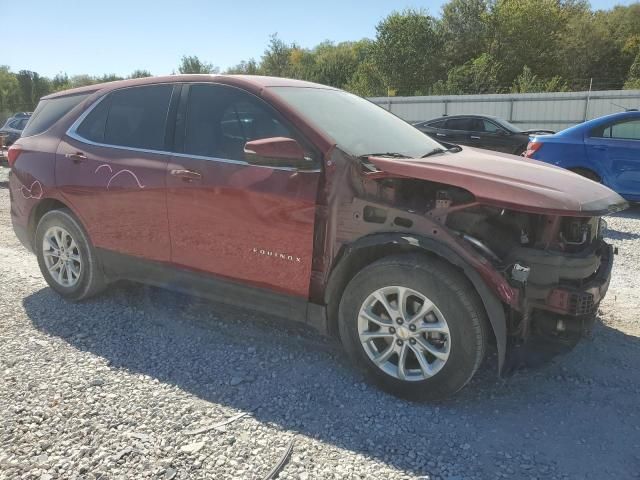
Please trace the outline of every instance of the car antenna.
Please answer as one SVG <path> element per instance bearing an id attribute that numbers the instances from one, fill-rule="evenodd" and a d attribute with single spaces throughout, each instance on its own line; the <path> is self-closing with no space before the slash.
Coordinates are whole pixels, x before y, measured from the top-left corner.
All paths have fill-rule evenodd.
<path id="1" fill-rule="evenodd" d="M 608 102 L 611 104 L 617 107 L 622 109 L 626 112 L 633 111 L 638 111 L 638 109 L 636 108 L 631 108 L 620 105 L 613 102 Z"/>

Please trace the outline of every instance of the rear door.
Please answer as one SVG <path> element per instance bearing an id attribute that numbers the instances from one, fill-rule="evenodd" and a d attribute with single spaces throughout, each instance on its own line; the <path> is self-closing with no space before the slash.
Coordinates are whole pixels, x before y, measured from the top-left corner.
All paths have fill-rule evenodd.
<path id="1" fill-rule="evenodd" d="M 193 84 L 185 91 L 179 112 L 176 136 L 176 153 L 167 168 L 168 208 L 172 248 L 172 262 L 177 265 L 285 293 L 307 297 L 310 282 L 317 189 L 320 177 L 319 158 L 290 125 L 264 101 L 240 89 L 216 84 Z M 245 161 L 244 146 L 247 141 L 272 137 L 295 138 L 308 148 L 309 168 L 253 166 Z"/>
<path id="2" fill-rule="evenodd" d="M 640 118 L 619 121 L 599 128 L 591 132 L 590 136 L 585 139 L 585 144 L 589 160 L 600 168 L 596 171 L 604 172 L 609 187 L 624 195 L 636 198 L 640 196 Z"/>
<path id="3" fill-rule="evenodd" d="M 446 120 L 444 131 L 441 132 L 447 136 L 440 138 L 445 141 L 465 145 L 470 145 L 470 119 L 467 117 L 459 117 Z"/>
<path id="4" fill-rule="evenodd" d="M 166 166 L 170 157 L 168 142 L 172 136 L 170 108 L 174 85 L 164 84 L 127 88 L 111 92 L 100 100 L 73 125 L 58 147 L 56 163 L 56 176 L 58 187 L 82 219 L 95 246 L 124 254 L 167 262 L 170 258 L 170 247 L 166 200 Z"/>

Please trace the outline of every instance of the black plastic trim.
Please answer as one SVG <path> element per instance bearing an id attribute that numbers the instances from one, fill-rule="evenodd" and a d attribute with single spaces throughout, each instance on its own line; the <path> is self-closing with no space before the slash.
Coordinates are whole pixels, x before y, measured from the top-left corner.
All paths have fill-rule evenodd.
<path id="1" fill-rule="evenodd" d="M 310 325 L 321 333 L 326 333 L 326 317 L 324 307 L 310 303 L 304 298 L 280 293 L 257 287 L 250 286 L 215 276 L 185 269 L 172 265 L 122 254 L 108 250 L 97 248 L 96 250 L 101 261 L 105 275 L 110 282 L 125 279 L 172 290 L 209 299 L 216 302 L 224 303 Z"/>

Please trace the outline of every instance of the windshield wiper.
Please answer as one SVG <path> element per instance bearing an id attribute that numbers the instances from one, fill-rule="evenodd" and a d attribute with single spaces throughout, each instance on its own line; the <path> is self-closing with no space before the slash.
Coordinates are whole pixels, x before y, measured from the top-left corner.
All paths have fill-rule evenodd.
<path id="1" fill-rule="evenodd" d="M 382 153 L 370 153 L 364 154 L 359 156 L 359 158 L 364 158 L 376 156 L 377 157 L 381 157 L 402 158 L 411 158 L 413 157 L 407 155 L 395 152 L 386 152 Z"/>
<path id="2" fill-rule="evenodd" d="M 427 153 L 420 157 L 421 158 L 425 158 L 433 155 L 445 153 L 447 152 L 454 153 L 460 152 L 463 149 L 459 146 L 456 145 L 452 147 L 447 149 L 437 148 Z"/>

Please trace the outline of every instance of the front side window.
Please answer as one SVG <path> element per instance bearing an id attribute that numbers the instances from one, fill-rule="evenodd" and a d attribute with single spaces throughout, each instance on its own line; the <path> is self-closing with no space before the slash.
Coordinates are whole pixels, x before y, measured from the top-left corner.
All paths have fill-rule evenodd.
<path id="1" fill-rule="evenodd" d="M 294 134 L 284 124 L 278 114 L 260 100 L 242 91 L 229 87 L 218 85 L 191 85 L 187 107 L 185 131 L 184 153 L 195 155 L 245 161 L 244 147 L 247 141 L 275 137 L 295 138 Z"/>
<path id="2" fill-rule="evenodd" d="M 164 150 L 167 117 L 173 87 L 169 85 L 153 85 L 123 89 L 110 93 L 97 104 L 77 129 L 77 134 L 88 140 L 103 144 L 152 150 Z"/>
<path id="3" fill-rule="evenodd" d="M 495 134 L 502 130 L 502 129 L 497 126 L 497 125 L 490 121 L 482 119 L 483 127 L 483 131 L 490 133 Z"/>

